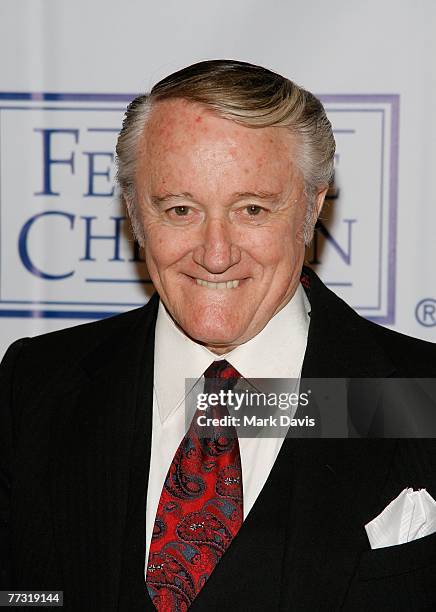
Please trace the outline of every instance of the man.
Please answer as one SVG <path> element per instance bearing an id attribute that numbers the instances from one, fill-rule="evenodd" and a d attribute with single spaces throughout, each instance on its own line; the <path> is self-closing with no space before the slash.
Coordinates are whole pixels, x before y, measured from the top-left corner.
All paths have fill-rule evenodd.
<path id="1" fill-rule="evenodd" d="M 364 527 L 407 487 L 424 488 L 436 498 L 436 446 L 431 440 L 305 439 L 202 437 L 184 415 L 185 379 L 204 379 L 205 391 L 238 378 L 363 378 L 435 376 L 436 346 L 403 336 L 363 320 L 324 286 L 314 273 L 303 267 L 304 250 L 322 206 L 333 171 L 334 141 L 329 121 L 318 99 L 288 80 L 261 67 L 234 61 L 202 62 L 169 76 L 129 106 L 117 146 L 119 182 L 157 294 L 145 307 L 108 319 L 12 344 L 3 362 L 1 392 L 1 500 L 3 581 L 7 589 L 63 589 L 66 610 L 316 610 L 431 609 L 435 606 L 436 534 L 412 542 L 371 551 Z"/>

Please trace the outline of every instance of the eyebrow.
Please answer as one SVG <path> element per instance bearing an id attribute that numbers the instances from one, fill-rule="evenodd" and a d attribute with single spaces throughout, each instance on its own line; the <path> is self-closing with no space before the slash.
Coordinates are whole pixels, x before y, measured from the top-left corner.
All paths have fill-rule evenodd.
<path id="1" fill-rule="evenodd" d="M 156 207 L 160 204 L 171 200 L 178 199 L 187 199 L 194 200 L 193 195 L 188 192 L 184 192 L 176 194 L 172 193 L 168 193 L 162 196 L 156 196 L 156 195 L 151 197 L 151 201 Z"/>
<path id="2" fill-rule="evenodd" d="M 281 193 L 268 192 L 264 191 L 257 191 L 253 192 L 238 192 L 232 195 L 236 199 L 254 198 L 253 197 L 259 199 L 268 200 L 272 200 L 280 197 Z"/>
<path id="3" fill-rule="evenodd" d="M 276 199 L 280 197 L 281 193 L 277 193 L 264 191 L 255 191 L 253 192 L 237 192 L 232 195 L 232 199 L 237 200 L 245 199 L 250 198 L 255 198 L 263 200 L 272 200 Z M 182 193 L 166 193 L 165 195 L 159 196 L 156 195 L 151 197 L 151 200 L 154 205 L 157 206 L 162 203 L 172 200 L 185 200 L 187 199 L 193 201 L 194 199 L 193 195 L 187 191 Z"/>

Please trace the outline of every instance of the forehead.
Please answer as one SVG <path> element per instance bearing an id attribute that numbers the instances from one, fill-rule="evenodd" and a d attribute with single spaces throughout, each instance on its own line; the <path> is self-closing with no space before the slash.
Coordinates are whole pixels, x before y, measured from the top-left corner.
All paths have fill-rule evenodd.
<path id="1" fill-rule="evenodd" d="M 154 187 L 160 187 L 170 181 L 202 181 L 206 172 L 211 181 L 220 177 L 224 181 L 253 181 L 262 183 L 259 188 L 283 188 L 282 183 L 295 174 L 296 145 L 294 138 L 286 128 L 280 127 L 252 128 L 218 116 L 202 105 L 179 99 L 157 102 L 152 110 L 139 143 L 138 152 L 137 178 L 141 181 L 152 182 Z"/>

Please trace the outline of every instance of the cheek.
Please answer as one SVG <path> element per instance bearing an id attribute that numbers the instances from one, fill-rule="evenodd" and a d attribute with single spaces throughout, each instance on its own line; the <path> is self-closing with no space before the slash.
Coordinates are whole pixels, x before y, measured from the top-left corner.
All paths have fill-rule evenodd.
<path id="1" fill-rule="evenodd" d="M 178 261 L 191 251 L 193 242 L 188 232 L 181 229 L 177 230 L 164 226 L 149 227 L 146 234 L 145 249 L 147 256 L 151 258 L 157 266 L 167 266 Z"/>
<path id="2" fill-rule="evenodd" d="M 290 267 L 296 256 L 300 253 L 304 246 L 298 239 L 295 233 L 295 228 L 289 224 L 281 224 L 270 228 L 265 231 L 258 231 L 255 235 L 251 236 L 251 240 L 245 240 L 246 249 L 255 260 L 265 267 L 269 266 L 274 267 L 279 266 Z"/>

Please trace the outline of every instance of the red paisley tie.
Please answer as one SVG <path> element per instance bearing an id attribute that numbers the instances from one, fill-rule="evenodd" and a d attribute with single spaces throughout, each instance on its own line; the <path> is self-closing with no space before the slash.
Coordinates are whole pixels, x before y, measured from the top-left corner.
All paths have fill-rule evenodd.
<path id="1" fill-rule="evenodd" d="M 198 409 L 186 434 L 176 452 L 165 480 L 157 511 L 150 548 L 146 580 L 147 589 L 158 612 L 179 612 L 187 610 L 205 583 L 241 527 L 243 519 L 243 498 L 241 464 L 238 438 L 234 427 L 217 428 L 209 429 L 207 438 L 200 435 L 197 423 Z M 222 389 L 229 390 L 235 385 L 240 375 L 226 360 L 214 361 L 204 374 L 205 380 L 204 393 L 219 393 Z M 227 407 L 219 406 L 220 416 L 228 415 Z M 218 417 L 216 407 L 213 415 L 208 407 L 207 416 Z"/>

